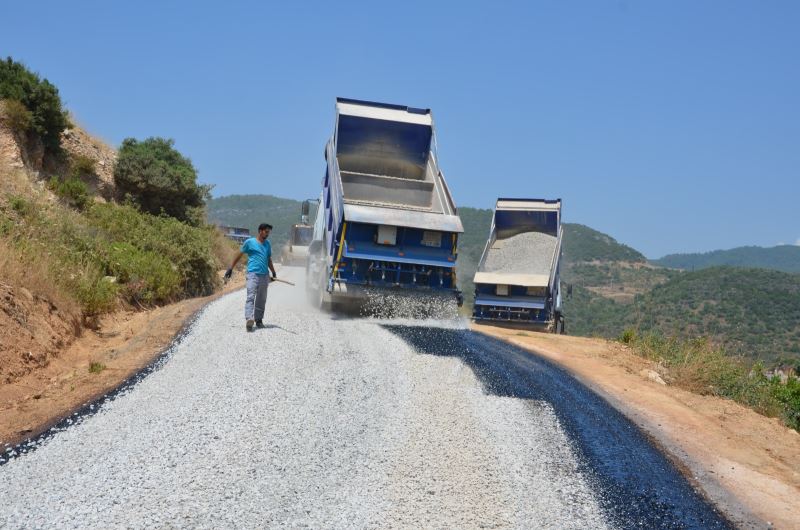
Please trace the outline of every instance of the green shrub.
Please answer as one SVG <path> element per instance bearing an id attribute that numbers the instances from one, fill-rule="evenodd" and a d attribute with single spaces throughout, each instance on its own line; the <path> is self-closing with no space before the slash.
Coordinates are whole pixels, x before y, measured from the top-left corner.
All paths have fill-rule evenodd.
<path id="1" fill-rule="evenodd" d="M 774 376 L 769 379 L 770 390 L 773 397 L 780 405 L 782 418 L 787 425 L 800 432 L 800 378 L 794 375 L 789 375 L 785 383 L 781 381 L 780 376 Z"/>
<path id="2" fill-rule="evenodd" d="M 57 88 L 46 79 L 42 79 L 36 74 L 27 69 L 22 63 L 16 62 L 9 56 L 5 61 L 0 61 L 0 99 L 13 100 L 20 102 L 30 113 L 30 129 L 40 137 L 45 147 L 49 152 L 54 153 L 60 149 L 60 136 L 62 131 L 70 125 L 67 114 L 63 107 Z"/>
<path id="3" fill-rule="evenodd" d="M 634 330 L 630 328 L 625 329 L 620 337 L 620 341 L 625 344 L 629 344 L 635 340 L 636 334 Z"/>
<path id="4" fill-rule="evenodd" d="M 91 373 L 99 373 L 106 369 L 105 365 L 99 362 L 93 362 L 95 361 L 91 362 L 88 371 Z"/>
<path id="5" fill-rule="evenodd" d="M 33 261 L 44 264 L 43 269 L 48 271 L 47 281 L 53 282 L 79 304 L 86 322 L 91 323 L 97 316 L 116 308 L 120 300 L 141 304 L 156 304 L 173 301 L 183 297 L 210 294 L 221 284 L 216 272 L 223 266 L 218 257 L 222 249 L 230 252 L 230 247 L 221 245 L 219 232 L 211 226 L 193 227 L 169 217 L 155 216 L 140 212 L 136 208 L 112 203 L 91 203 L 82 213 L 58 205 L 32 204 L 28 199 L 10 197 L 7 206 L 0 202 L 0 220 L 7 219 L 3 224 L 3 242 L 13 247 L 22 262 Z"/>
<path id="6" fill-rule="evenodd" d="M 214 228 L 209 226 L 193 227 L 172 218 L 157 216 L 141 213 L 131 206 L 123 206 L 112 204 L 95 204 L 88 212 L 89 222 L 112 240 L 129 243 L 144 251 L 156 253 L 172 263 L 181 279 L 181 292 L 187 296 L 210 295 L 220 283 L 216 273 L 222 265 L 215 260 L 213 251 L 215 235 Z"/>
<path id="7" fill-rule="evenodd" d="M 767 377 L 763 364 L 759 362 L 749 366 L 742 358 L 728 356 L 722 348 L 715 347 L 706 339 L 681 340 L 654 333 L 637 334 L 631 330 L 631 335 L 626 343 L 632 345 L 634 352 L 667 368 L 671 384 L 702 394 L 710 394 L 731 399 L 767 416 L 781 417 L 787 426 L 800 431 L 800 380 L 791 375 L 784 384 L 779 377 Z"/>
<path id="8" fill-rule="evenodd" d="M 54 176 L 50 180 L 48 184 L 51 190 L 60 197 L 68 202 L 72 206 L 80 210 L 84 210 L 91 202 L 91 197 L 87 185 L 79 179 L 73 176 L 62 179 Z"/>
<path id="9" fill-rule="evenodd" d="M 77 155 L 70 160 L 70 168 L 69 172 L 71 177 L 76 178 L 88 177 L 94 175 L 96 170 L 94 159 L 83 155 Z"/>
<path id="10" fill-rule="evenodd" d="M 11 196 L 9 199 L 9 203 L 12 209 L 19 214 L 23 216 L 29 215 L 33 210 L 31 203 L 26 199 L 22 197 L 15 196 Z"/>
<path id="11" fill-rule="evenodd" d="M 204 211 L 205 203 L 210 197 L 210 186 L 197 184 L 197 173 L 190 160 L 173 148 L 174 140 L 154 137 L 140 142 L 132 138 L 124 140 L 120 149 L 114 171 L 114 178 L 120 198 L 124 198 L 139 206 L 143 211 L 156 215 L 165 214 L 195 226 L 200 226 L 204 221 Z"/>
<path id="12" fill-rule="evenodd" d="M 94 317 L 113 310 L 117 305 L 118 285 L 105 279 L 103 274 L 93 267 L 87 267 L 86 270 L 67 281 L 68 285 L 75 294 L 77 299 L 81 306 L 84 316 L 89 317 Z"/>
<path id="13" fill-rule="evenodd" d="M 21 102 L 11 99 L 7 99 L 2 102 L 3 111 L 9 126 L 16 133 L 20 135 L 27 133 L 33 124 L 33 115 Z"/>
<path id="14" fill-rule="evenodd" d="M 129 243 L 113 243 L 109 255 L 108 270 L 109 274 L 116 277 L 119 282 L 125 285 L 125 293 L 129 300 L 134 302 L 155 303 L 168 302 L 178 298 L 181 291 L 181 278 L 177 270 L 166 257 L 159 253 L 142 250 Z"/>

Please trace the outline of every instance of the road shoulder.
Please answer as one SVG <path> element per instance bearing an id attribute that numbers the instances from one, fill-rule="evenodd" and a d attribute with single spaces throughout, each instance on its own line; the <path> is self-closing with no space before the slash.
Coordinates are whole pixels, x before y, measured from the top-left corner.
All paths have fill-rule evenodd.
<path id="1" fill-rule="evenodd" d="M 195 314 L 212 301 L 243 286 L 243 275 L 237 275 L 224 289 L 210 296 L 183 300 L 176 303 L 142 311 L 119 311 L 104 317 L 97 330 L 87 330 L 67 348 L 44 366 L 11 383 L 0 385 L 0 451 L 5 444 L 12 446 L 37 436 L 70 415 L 85 404 L 93 401 L 116 388 L 131 376 L 147 366 L 167 348 Z M 94 372 L 88 369 L 96 362 Z"/>
<path id="2" fill-rule="evenodd" d="M 777 528 L 800 528 L 800 518 L 797 514 L 797 501 L 800 497 L 800 473 L 796 465 L 800 460 L 800 434 L 784 426 L 776 419 L 767 418 L 729 400 L 711 396 L 701 396 L 648 379 L 649 362 L 631 353 L 621 344 L 603 340 L 535 333 L 483 325 L 472 325 L 474 330 L 523 348 L 560 365 L 622 412 L 667 453 L 690 480 L 717 506 L 740 527 L 762 528 L 770 524 Z"/>

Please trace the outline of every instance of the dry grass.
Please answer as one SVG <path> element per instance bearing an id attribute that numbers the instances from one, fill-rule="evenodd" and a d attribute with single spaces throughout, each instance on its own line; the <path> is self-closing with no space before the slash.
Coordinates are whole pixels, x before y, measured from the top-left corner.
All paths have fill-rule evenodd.
<path id="1" fill-rule="evenodd" d="M 50 301 L 68 315 L 78 317 L 80 313 L 80 306 L 71 294 L 66 291 L 57 279 L 57 275 L 48 255 L 26 255 L 25 251 L 10 244 L 5 240 L 0 238 L 0 279 L 14 287 L 23 287 L 35 295 Z M 27 209 L 47 209 L 53 198 L 45 187 L 33 183 L 32 178 L 25 170 L 9 167 L 5 162 L 0 162 L 0 209 L 14 209 L 14 205 Z M 5 232 L 0 218 L 0 236 Z"/>
<path id="2" fill-rule="evenodd" d="M 233 241 L 225 237 L 222 231 L 218 227 L 214 227 L 214 238 L 212 244 L 212 252 L 215 258 L 222 267 L 225 268 L 232 262 L 234 257 L 239 250 L 239 246 Z"/>
<path id="3" fill-rule="evenodd" d="M 790 375 L 786 381 L 768 375 L 760 363 L 750 364 L 741 358 L 727 355 L 724 349 L 713 345 L 705 338 L 686 340 L 654 334 L 638 335 L 634 330 L 626 330 L 620 338 L 622 342 L 630 345 L 635 353 L 656 363 L 658 370 L 668 383 L 699 394 L 709 394 L 729 398 L 769 417 L 781 417 L 788 426 L 800 431 L 800 379 Z"/>
<path id="4" fill-rule="evenodd" d="M 34 295 L 48 300 L 66 314 L 78 318 L 81 313 L 80 305 L 64 288 L 59 285 L 51 271 L 47 257 L 27 257 L 0 238 L 0 279 L 15 288 L 23 287 Z"/>

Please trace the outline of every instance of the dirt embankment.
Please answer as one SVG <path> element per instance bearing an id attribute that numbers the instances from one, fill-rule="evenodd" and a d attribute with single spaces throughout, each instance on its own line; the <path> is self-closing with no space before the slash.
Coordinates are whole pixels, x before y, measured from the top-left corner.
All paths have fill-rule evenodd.
<path id="1" fill-rule="evenodd" d="M 42 296 L 33 294 L 24 287 L 13 287 L 9 284 L 0 281 L 0 385 L 9 384 L 33 371 L 47 366 L 52 358 L 72 342 L 73 338 L 79 333 L 80 324 L 76 317 L 61 310 L 50 300 Z"/>
<path id="2" fill-rule="evenodd" d="M 649 362 L 635 355 L 621 344 L 603 340 L 535 333 L 475 324 L 472 329 L 509 342 L 555 362 L 568 370 L 625 414 L 666 451 L 707 496 L 739 525 L 748 528 L 772 527 L 786 529 L 800 529 L 800 434 L 782 425 L 779 420 L 764 417 L 727 399 L 695 394 L 660 383 Z"/>
<path id="3" fill-rule="evenodd" d="M 0 450 L 4 444 L 13 445 L 44 431 L 78 408 L 115 388 L 129 377 L 147 365 L 167 347 L 191 316 L 213 299 L 243 286 L 243 275 L 238 274 L 222 291 L 209 297 L 189 299 L 173 304 L 144 311 L 121 311 L 102 317 L 99 329 L 86 331 L 67 347 L 59 348 L 58 337 L 72 337 L 72 333 L 50 331 L 59 327 L 58 318 L 41 300 L 30 301 L 26 295 L 15 295 L 0 283 L 0 364 L 7 379 L 0 379 Z M 24 323 L 6 327 L 4 319 L 20 318 Z M 24 350 L 30 346 L 30 357 Z M 94 370 L 90 371 L 91 364 L 96 362 Z M 42 349 L 49 344 L 50 350 Z"/>

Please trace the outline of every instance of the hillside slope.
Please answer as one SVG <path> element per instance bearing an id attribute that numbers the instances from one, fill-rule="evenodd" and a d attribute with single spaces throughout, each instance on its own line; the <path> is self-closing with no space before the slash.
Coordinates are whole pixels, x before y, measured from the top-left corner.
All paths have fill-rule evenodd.
<path id="1" fill-rule="evenodd" d="M 774 363 L 784 360 L 793 361 L 800 359 L 800 275 L 760 269 L 747 269 L 728 267 L 716 267 L 693 272 L 682 273 L 637 299 L 627 318 L 627 324 L 643 330 L 656 330 L 666 334 L 686 337 L 707 336 L 726 347 L 729 352 Z"/>
<path id="2" fill-rule="evenodd" d="M 665 267 L 687 270 L 694 270 L 717 266 L 727 266 L 761 268 L 795 273 L 800 272 L 800 245 L 782 245 L 768 248 L 753 246 L 748 246 L 725 250 L 719 250 L 703 253 L 671 254 L 656 260 L 652 260 L 653 264 Z"/>
<path id="3" fill-rule="evenodd" d="M 645 256 L 629 246 L 619 243 L 613 237 L 581 224 L 565 223 L 564 228 L 563 254 L 567 263 L 604 261 L 646 262 Z"/>

